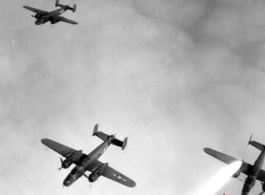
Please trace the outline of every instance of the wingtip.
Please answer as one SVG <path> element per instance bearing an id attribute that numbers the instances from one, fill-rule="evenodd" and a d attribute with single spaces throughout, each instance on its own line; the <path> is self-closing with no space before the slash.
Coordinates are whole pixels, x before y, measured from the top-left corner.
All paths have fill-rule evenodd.
<path id="1" fill-rule="evenodd" d="M 136 184 L 133 180 L 131 184 L 129 187 L 135 187 L 136 185 Z"/>
<path id="2" fill-rule="evenodd" d="M 50 139 L 44 138 L 40 140 L 42 141 L 40 142 L 42 142 L 44 145 L 46 141 Z"/>

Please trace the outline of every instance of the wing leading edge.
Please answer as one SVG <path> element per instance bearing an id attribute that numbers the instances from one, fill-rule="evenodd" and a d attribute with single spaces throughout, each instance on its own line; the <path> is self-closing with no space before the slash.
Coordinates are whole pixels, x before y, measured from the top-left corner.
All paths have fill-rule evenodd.
<path id="1" fill-rule="evenodd" d="M 24 8 L 34 12 L 37 13 L 42 13 L 40 14 L 47 13 L 49 12 L 45 11 L 31 7 L 27 6 L 23 6 Z"/>
<path id="2" fill-rule="evenodd" d="M 71 154 L 77 150 L 74 149 L 69 147 L 54 141 L 49 139 L 42 139 L 41 142 L 48 147 L 56 152 L 60 154 L 64 157 L 66 158 Z"/>

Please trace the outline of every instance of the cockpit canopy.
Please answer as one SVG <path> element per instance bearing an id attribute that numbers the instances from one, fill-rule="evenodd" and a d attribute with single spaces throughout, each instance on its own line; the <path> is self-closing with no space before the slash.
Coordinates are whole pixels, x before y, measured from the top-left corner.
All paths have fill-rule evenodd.
<path id="1" fill-rule="evenodd" d="M 71 172 L 71 174 L 75 175 L 80 173 L 80 170 L 76 168 L 74 168 Z"/>

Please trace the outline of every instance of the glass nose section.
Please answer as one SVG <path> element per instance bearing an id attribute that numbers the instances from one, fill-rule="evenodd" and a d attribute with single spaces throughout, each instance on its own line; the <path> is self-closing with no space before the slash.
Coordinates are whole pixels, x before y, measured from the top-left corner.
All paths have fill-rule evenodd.
<path id="1" fill-rule="evenodd" d="M 68 186 L 70 186 L 73 182 L 74 179 L 73 178 L 70 174 L 69 176 L 66 176 L 68 177 L 64 180 L 63 185 L 67 187 Z"/>

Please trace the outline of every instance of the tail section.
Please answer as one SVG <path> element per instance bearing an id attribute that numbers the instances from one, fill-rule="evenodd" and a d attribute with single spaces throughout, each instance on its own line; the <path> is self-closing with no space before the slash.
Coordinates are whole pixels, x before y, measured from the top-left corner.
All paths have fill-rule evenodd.
<path id="1" fill-rule="evenodd" d="M 63 5 L 59 4 L 59 0 L 56 0 L 55 5 L 55 7 L 60 6 L 61 7 Z"/>
<path id="2" fill-rule="evenodd" d="M 95 136 L 95 135 L 104 141 L 108 140 L 108 137 L 110 137 L 106 134 L 102 132 L 98 131 L 98 124 L 96 124 L 94 128 L 93 134 L 91 135 Z"/>
<path id="3" fill-rule="evenodd" d="M 98 125 L 97 123 L 94 127 L 93 133 L 92 136 L 96 135 L 98 131 Z"/>
<path id="4" fill-rule="evenodd" d="M 115 138 L 115 135 L 112 135 L 110 136 L 100 131 L 98 131 L 98 125 L 99 124 L 95 125 L 93 132 L 93 134 L 91 135 L 95 136 L 95 135 L 104 141 L 106 141 L 111 138 L 110 143 L 117 146 L 122 148 L 122 150 L 124 150 L 127 144 L 127 142 L 128 138 L 126 137 L 123 142 Z"/>
<path id="5" fill-rule="evenodd" d="M 250 137 L 248 144 L 249 145 L 251 141 L 253 135 L 253 133 Z"/>
<path id="6" fill-rule="evenodd" d="M 122 148 L 122 150 L 124 150 L 127 144 L 128 137 L 126 137 L 123 142 L 115 138 L 112 140 L 111 141 L 112 144 Z"/>
<path id="7" fill-rule="evenodd" d="M 128 138 L 127 136 L 124 140 L 122 147 L 122 150 L 124 150 L 127 145 Z"/>
<path id="8" fill-rule="evenodd" d="M 76 4 L 73 5 L 73 8 L 69 7 L 71 6 L 59 4 L 59 0 L 56 0 L 55 5 L 56 8 L 58 6 L 62 8 L 66 7 L 68 9 L 73 11 L 74 13 L 76 10 Z"/>
<path id="9" fill-rule="evenodd" d="M 72 10 L 74 13 L 76 10 L 76 4 L 74 4 Z"/>
<path id="10" fill-rule="evenodd" d="M 252 141 L 251 139 L 253 135 L 254 134 L 252 134 L 249 140 L 248 145 L 250 144 L 251 145 L 257 148 L 262 151 L 264 151 L 265 150 L 265 146 L 264 145 L 259 143 L 260 142 Z"/>

